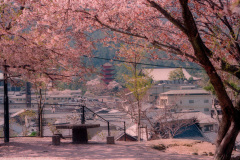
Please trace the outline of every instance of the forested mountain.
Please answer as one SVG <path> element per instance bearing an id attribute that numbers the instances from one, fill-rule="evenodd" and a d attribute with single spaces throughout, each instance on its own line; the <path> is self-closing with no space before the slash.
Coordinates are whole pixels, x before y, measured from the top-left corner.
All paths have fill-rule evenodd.
<path id="1" fill-rule="evenodd" d="M 95 75 L 96 74 L 100 74 L 101 72 L 101 66 L 105 63 L 109 62 L 113 64 L 114 64 L 115 68 L 116 78 L 117 81 L 121 81 L 121 74 L 127 74 L 127 72 L 128 72 L 124 66 L 124 62 L 118 62 L 113 60 L 120 59 L 124 61 L 129 61 L 128 59 L 117 57 L 116 52 L 119 51 L 115 48 L 110 47 L 106 47 L 101 44 L 97 44 L 95 50 L 93 50 L 93 57 L 90 58 L 84 57 L 84 61 L 89 67 L 93 65 L 96 69 Z M 199 72 L 201 75 L 201 68 L 196 64 L 189 62 L 178 60 L 166 60 L 167 59 L 167 55 L 163 52 L 161 53 L 157 53 L 161 59 L 157 60 L 151 60 L 150 57 L 142 60 L 141 65 L 138 65 L 138 68 L 173 68 L 182 67 L 187 69 L 189 73 L 193 75 L 194 76 L 199 76 Z M 111 60 L 109 61 L 108 59 L 112 59 L 112 62 Z M 162 57 L 164 60 L 161 60 Z"/>
<path id="2" fill-rule="evenodd" d="M 109 62 L 115 66 L 115 75 L 116 81 L 121 83 L 124 84 L 123 74 L 128 74 L 129 72 L 126 68 L 125 66 L 129 60 L 125 58 L 119 57 L 117 56 L 118 48 L 122 44 L 117 44 L 105 46 L 101 43 L 95 43 L 95 47 L 92 51 L 92 57 L 82 57 L 81 59 L 81 63 L 85 63 L 85 66 L 93 69 L 93 72 L 87 75 L 85 75 L 84 79 L 79 82 L 77 77 L 72 83 L 68 84 L 63 83 L 59 83 L 59 88 L 62 89 L 85 89 L 85 85 L 87 81 L 96 78 L 97 75 L 101 75 L 101 71 L 102 67 L 101 66 L 106 63 Z M 197 77 L 202 76 L 202 72 L 201 68 L 197 65 L 193 63 L 179 60 L 168 60 L 168 56 L 163 52 L 159 53 L 157 53 L 159 60 L 151 60 L 151 57 L 149 53 L 146 53 L 146 58 L 142 59 L 141 63 L 143 64 L 139 65 L 138 64 L 138 69 L 149 68 L 175 68 L 181 67 L 186 68 L 188 72 L 192 75 Z M 97 31 L 95 32 L 90 34 L 89 36 L 96 40 L 104 37 L 104 33 Z M 126 61 L 126 63 L 117 61 L 114 60 L 117 60 Z M 174 54 L 172 57 L 174 58 Z M 111 46 L 116 46 L 114 47 Z"/>

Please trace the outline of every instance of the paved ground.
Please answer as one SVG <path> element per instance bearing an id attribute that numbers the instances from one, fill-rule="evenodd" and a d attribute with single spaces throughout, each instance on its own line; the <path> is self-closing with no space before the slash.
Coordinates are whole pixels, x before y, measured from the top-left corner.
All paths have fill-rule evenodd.
<path id="1" fill-rule="evenodd" d="M 140 143 L 136 142 L 118 142 L 115 144 L 110 145 L 103 142 L 91 142 L 91 140 L 89 144 L 71 144 L 71 140 L 62 140 L 60 147 L 51 145 L 51 138 L 37 138 L 25 137 L 23 138 L 11 138 L 9 143 L 4 144 L 3 139 L 0 139 L 0 159 L 19 160 L 23 159 L 30 160 L 36 159 L 37 160 L 43 159 L 48 160 L 61 160 L 68 159 L 66 160 L 85 159 L 115 159 L 119 160 L 122 159 L 135 160 L 133 159 L 142 160 L 151 160 L 155 159 L 168 160 L 210 160 L 210 157 L 194 156 L 185 155 L 177 154 L 169 154 L 152 149 L 143 142 Z"/>

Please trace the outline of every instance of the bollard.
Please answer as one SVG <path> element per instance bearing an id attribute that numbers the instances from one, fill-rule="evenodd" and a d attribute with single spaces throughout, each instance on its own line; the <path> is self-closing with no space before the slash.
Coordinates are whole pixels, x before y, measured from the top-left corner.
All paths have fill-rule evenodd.
<path id="1" fill-rule="evenodd" d="M 52 145 L 60 145 L 60 135 L 53 135 L 52 138 Z"/>

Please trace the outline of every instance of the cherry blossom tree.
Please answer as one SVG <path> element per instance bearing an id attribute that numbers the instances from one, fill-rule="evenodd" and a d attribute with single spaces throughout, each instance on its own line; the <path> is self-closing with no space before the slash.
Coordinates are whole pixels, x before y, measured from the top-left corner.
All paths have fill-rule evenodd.
<path id="1" fill-rule="evenodd" d="M 92 43 L 86 40 L 86 34 L 79 30 L 77 32 L 73 32 L 73 27 L 64 12 L 58 12 L 58 10 L 49 10 L 49 7 L 55 8 L 52 6 L 45 7 L 48 4 L 36 3 L 30 6 L 24 1 L 17 2 L 3 1 L 1 4 L 0 39 L 1 41 L 0 46 L 1 50 L 0 67 L 7 66 L 9 76 L 19 76 L 29 80 L 38 78 L 38 81 L 55 80 L 71 80 L 72 76 L 83 75 L 89 71 L 80 62 L 80 56 L 90 54 L 92 47 Z M 54 15 L 54 19 L 50 17 Z M 56 12 L 56 14 L 52 13 Z"/>
<path id="2" fill-rule="evenodd" d="M 128 0 L 108 1 L 101 0 L 82 3 L 81 6 L 87 5 L 84 7 L 93 9 L 78 10 L 81 12 L 86 12 L 86 18 L 91 19 L 95 22 L 96 27 L 103 29 L 108 29 L 114 32 L 109 38 L 116 41 L 123 41 L 129 44 L 145 41 L 145 45 L 140 47 L 152 49 L 157 49 L 177 55 L 180 59 L 195 62 L 204 68 L 208 75 L 213 85 L 222 108 L 223 115 L 219 129 L 216 147 L 215 159 L 230 159 L 234 144 L 240 128 L 239 124 L 240 120 L 239 106 L 234 106 L 226 91 L 224 82 L 227 74 L 236 77 L 239 81 L 240 77 L 240 66 L 239 21 L 239 1 L 227 0 L 180 0 L 176 1 L 156 0 L 136 0 L 126 1 Z M 158 55 L 153 55 L 154 59 Z"/>
<path id="3" fill-rule="evenodd" d="M 37 85 L 38 84 L 53 82 L 53 83 L 58 80 L 70 82 L 74 76 L 82 76 L 92 70 L 87 68 L 81 63 L 81 57 L 79 56 L 85 55 L 89 56 L 92 48 L 92 43 L 88 41 L 86 35 L 81 31 L 73 32 L 71 22 L 67 20 L 68 16 L 64 13 L 47 9 L 50 9 L 44 6 L 47 4 L 35 3 L 31 6 L 25 1 L 0 1 L 0 70 L 4 71 L 4 80 L 7 85 L 7 80 L 11 79 L 13 82 L 15 77 L 19 77 L 24 80 L 36 84 L 41 91 L 41 85 Z M 5 119 L 5 142 L 9 142 L 9 138 L 7 130 L 9 130 L 8 120 L 9 118 L 8 107 L 8 99 L 4 97 L 5 108 L 6 114 L 4 111 Z M 42 121 L 42 105 L 40 101 L 39 110 L 39 120 Z M 7 90 L 5 92 L 5 97 L 7 97 Z M 55 17 L 51 19 L 51 15 Z M 38 127 L 42 128 L 42 125 Z M 56 14 L 51 13 L 56 12 Z M 41 128 L 40 131 L 42 133 Z"/>
<path id="4" fill-rule="evenodd" d="M 21 0 L 25 8 L 18 24 L 18 31 L 22 31 L 19 27 L 25 26 L 25 28 L 34 31 L 32 35 L 28 34 L 27 39 L 31 39 L 26 45 L 24 40 L 19 37 L 24 46 L 34 46 L 34 51 L 38 50 L 38 60 L 51 55 L 53 59 L 57 59 L 63 55 L 66 48 L 64 46 L 66 39 L 62 38 L 62 34 L 78 33 L 74 38 L 76 44 L 81 41 L 80 50 L 87 49 L 83 40 L 82 36 L 86 32 L 90 32 L 101 29 L 106 35 L 101 37 L 103 42 L 109 41 L 122 42 L 129 44 L 134 44 L 149 50 L 159 50 L 164 51 L 171 57 L 173 53 L 175 59 L 185 60 L 197 63 L 205 69 L 215 90 L 221 106 L 223 114 L 221 123 L 219 129 L 216 147 L 215 159 L 230 159 L 236 138 L 240 129 L 239 106 L 234 105 L 226 91 L 225 80 L 229 74 L 240 80 L 240 64 L 239 19 L 239 0 L 108 0 L 55 0 L 51 1 L 43 0 L 35 1 Z M 18 49 L 16 44 L 16 52 L 12 52 L 7 46 L 5 50 L 13 55 L 18 52 L 26 55 L 24 47 Z M 52 49 L 60 51 L 60 55 L 52 53 Z M 158 58 L 158 55 L 151 52 L 152 59 Z M 44 44 L 44 47 L 37 48 L 33 42 L 39 45 Z M 74 52 L 71 48 L 68 54 L 74 56 Z M 42 70 L 42 66 L 38 65 L 38 69 Z M 45 61 L 44 65 L 51 62 Z M 55 44 L 61 44 L 56 48 Z M 11 60 L 20 59 L 16 57 Z M 79 49 L 78 46 L 73 49 Z M 29 54 L 30 57 L 35 54 Z"/>

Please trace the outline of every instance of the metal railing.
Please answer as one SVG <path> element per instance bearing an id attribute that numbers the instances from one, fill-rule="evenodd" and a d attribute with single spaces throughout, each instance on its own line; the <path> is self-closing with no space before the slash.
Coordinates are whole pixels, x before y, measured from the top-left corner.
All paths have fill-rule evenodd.
<path id="1" fill-rule="evenodd" d="M 35 136 L 36 134 L 39 130 L 39 122 L 38 124 L 39 119 L 38 118 L 39 110 L 38 103 L 32 103 L 31 107 L 27 107 L 26 103 L 11 103 L 10 102 L 9 107 L 10 115 L 9 113 L 10 121 L 9 119 L 10 125 L 10 137 L 31 136 Z M 83 104 L 69 104 L 65 105 L 53 104 L 43 104 L 43 113 L 42 111 L 43 120 L 42 125 L 46 128 L 48 124 L 49 123 L 53 123 L 57 119 L 61 121 L 66 121 L 61 116 L 61 114 L 66 115 L 64 114 L 69 114 L 75 113 L 79 115 L 80 119 L 80 123 L 85 124 L 87 120 L 86 116 L 91 113 L 93 118 L 97 117 L 99 118 L 107 124 L 107 128 L 108 136 L 112 135 L 111 134 L 110 129 L 110 122 L 106 119 L 92 110 L 93 109 L 89 108 Z M 0 137 L 4 137 L 4 134 L 3 119 L 0 119 Z M 3 104 L 0 103 L 0 108 L 3 108 Z M 50 136 L 48 135 L 42 135 L 45 136 Z M 70 122 L 66 122 L 64 123 L 68 123 Z M 59 116 L 56 115 L 59 114 Z M 1 111 L 0 114 L 1 116 Z M 52 115 L 53 117 L 50 116 Z"/>

